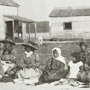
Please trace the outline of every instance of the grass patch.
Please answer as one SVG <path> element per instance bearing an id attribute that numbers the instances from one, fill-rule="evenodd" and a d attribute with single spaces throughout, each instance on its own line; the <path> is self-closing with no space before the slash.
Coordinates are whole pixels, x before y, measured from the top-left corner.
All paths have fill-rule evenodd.
<path id="1" fill-rule="evenodd" d="M 80 50 L 79 46 L 79 42 L 75 42 L 71 43 L 67 42 L 69 43 L 45 43 L 41 46 L 37 46 L 38 50 L 35 52 L 38 52 L 40 57 L 40 61 L 44 63 L 45 65 L 49 57 L 51 57 L 52 53 L 52 49 L 55 47 L 59 47 L 62 51 L 62 56 L 64 56 L 65 57 L 67 62 L 70 62 L 68 61 L 72 60 L 71 55 L 73 52 L 79 52 Z M 16 50 L 19 56 L 20 53 L 21 55 L 22 53 L 24 50 L 24 48 L 22 46 L 18 45 L 14 47 Z M 90 49 L 89 43 L 90 45 L 90 42 L 88 41 L 85 42 L 88 44 L 88 48 L 90 51 L 89 47 Z"/>

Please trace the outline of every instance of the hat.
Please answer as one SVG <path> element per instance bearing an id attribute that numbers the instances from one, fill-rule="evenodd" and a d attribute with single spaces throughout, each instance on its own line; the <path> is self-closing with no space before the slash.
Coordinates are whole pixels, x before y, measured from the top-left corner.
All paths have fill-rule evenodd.
<path id="1" fill-rule="evenodd" d="M 3 44 L 8 43 L 12 45 L 16 45 L 15 44 L 12 40 L 8 39 L 4 39 L 6 40 L 1 40 L 0 43 L 5 43 Z"/>
<path id="2" fill-rule="evenodd" d="M 87 44 L 83 43 L 85 42 L 80 42 L 79 46 L 86 46 L 87 48 Z"/>
<path id="3" fill-rule="evenodd" d="M 38 49 L 34 46 L 30 44 L 21 44 L 22 46 L 32 48 L 30 49 L 36 50 Z"/>

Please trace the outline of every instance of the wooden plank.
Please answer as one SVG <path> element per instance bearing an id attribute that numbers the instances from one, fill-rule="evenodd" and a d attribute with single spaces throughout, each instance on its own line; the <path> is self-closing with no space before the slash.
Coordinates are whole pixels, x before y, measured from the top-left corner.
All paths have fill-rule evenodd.
<path id="1" fill-rule="evenodd" d="M 19 8 L 17 6 L 17 17 L 19 14 Z"/>
<path id="2" fill-rule="evenodd" d="M 15 42 L 15 39 L 14 32 L 15 34 L 14 29 L 14 20 L 12 21 L 13 33 L 13 39 Z"/>
<path id="3" fill-rule="evenodd" d="M 37 23 L 35 23 L 35 40 L 37 40 Z"/>
<path id="4" fill-rule="evenodd" d="M 30 40 L 30 22 L 29 24 L 29 42 Z"/>

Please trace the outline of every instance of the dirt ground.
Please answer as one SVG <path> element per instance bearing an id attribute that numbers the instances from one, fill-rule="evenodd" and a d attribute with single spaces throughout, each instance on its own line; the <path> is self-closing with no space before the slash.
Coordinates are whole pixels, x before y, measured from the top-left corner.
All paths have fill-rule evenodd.
<path id="1" fill-rule="evenodd" d="M 24 85 L 17 84 L 9 83 L 0 83 L 0 90 L 7 90 L 5 89 L 10 90 L 90 90 L 90 88 L 84 88 L 74 87 L 67 85 L 59 85 L 55 86 L 52 84 L 45 84 L 36 86 Z"/>

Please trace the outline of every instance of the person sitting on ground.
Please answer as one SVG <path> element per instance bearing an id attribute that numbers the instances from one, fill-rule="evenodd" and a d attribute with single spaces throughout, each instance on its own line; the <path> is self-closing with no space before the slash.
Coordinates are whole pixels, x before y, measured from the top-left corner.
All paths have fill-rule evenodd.
<path id="1" fill-rule="evenodd" d="M 78 59 L 73 58 L 73 60 L 69 62 L 68 67 L 69 65 L 69 73 L 68 78 L 70 79 L 77 80 L 77 75 L 79 71 L 79 68 L 84 64 L 82 62 L 77 60 Z"/>
<path id="2" fill-rule="evenodd" d="M 8 39 L 4 39 L 6 40 L 1 40 L 0 42 L 4 44 L 3 50 L 1 51 L 2 53 L 0 57 L 1 57 L 1 62 L 3 66 L 4 71 L 4 75 L 10 75 L 14 76 L 15 72 L 15 71 L 12 70 L 16 67 L 16 52 L 17 54 L 16 50 L 13 49 L 13 45 L 15 45 L 15 44 L 12 40 Z"/>
<path id="3" fill-rule="evenodd" d="M 83 65 L 84 64 L 80 61 L 77 60 L 79 59 L 73 58 L 73 60 L 69 62 L 68 67 L 69 65 L 68 71 L 69 71 L 67 76 L 68 80 L 68 83 L 69 81 L 70 85 L 75 86 L 77 86 L 79 82 L 78 83 L 78 79 L 77 75 L 79 72 L 79 67 L 80 69 Z"/>
<path id="4" fill-rule="evenodd" d="M 40 78 L 39 82 L 48 83 L 49 83 L 60 80 L 61 79 L 66 77 L 67 73 L 67 67 L 65 59 L 61 54 L 61 49 L 56 47 L 57 48 L 52 49 L 52 57 L 50 58 L 49 59 L 47 62 L 46 66 L 43 72 L 41 77 Z"/>
<path id="5" fill-rule="evenodd" d="M 40 77 L 42 73 L 39 67 L 40 67 L 39 55 L 35 52 L 36 48 L 37 47 L 35 47 L 30 44 L 20 44 L 25 47 L 25 51 L 24 52 L 21 56 L 22 57 L 19 56 L 20 63 L 18 63 L 18 66 L 22 68 L 21 69 L 18 73 L 17 72 L 18 78 L 13 81 L 16 83 L 21 83 L 28 84 L 32 85 L 38 82 L 39 78 Z"/>
<path id="6" fill-rule="evenodd" d="M 88 51 L 87 50 L 87 46 L 84 42 L 80 42 L 80 46 L 79 44 L 81 50 L 80 55 L 80 59 L 79 57 L 80 61 L 84 62 L 83 63 L 83 66 L 81 67 L 79 72 L 77 76 L 78 76 L 79 81 L 83 82 L 88 83 L 90 82 L 90 55 Z"/>

